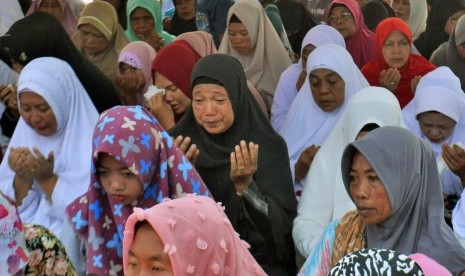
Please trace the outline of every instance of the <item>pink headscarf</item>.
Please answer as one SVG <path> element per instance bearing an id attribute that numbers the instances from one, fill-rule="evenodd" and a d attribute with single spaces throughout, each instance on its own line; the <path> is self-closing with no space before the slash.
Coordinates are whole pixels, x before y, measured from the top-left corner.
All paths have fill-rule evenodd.
<path id="1" fill-rule="evenodd" d="M 134 238 L 134 229 L 137 222 L 147 220 L 156 232 L 164 244 L 166 253 L 168 253 L 173 269 L 174 275 L 200 275 L 204 276 L 215 275 L 266 275 L 247 249 L 249 245 L 240 239 L 226 216 L 220 203 L 216 203 L 211 198 L 189 194 L 185 197 L 173 200 L 167 200 L 149 209 L 134 208 L 134 212 L 127 220 L 124 233 L 123 250 L 123 265 L 125 273 L 128 267 L 128 253 Z"/>
<path id="2" fill-rule="evenodd" d="M 361 9 L 358 3 L 354 0 L 333 0 L 327 10 L 327 17 L 329 17 L 330 11 L 336 6 L 344 5 L 351 12 L 353 16 L 356 29 L 356 33 L 352 36 L 345 40 L 346 46 L 347 51 L 351 54 L 352 58 L 359 68 L 361 68 L 367 63 L 372 60 L 376 59 L 375 35 L 366 27 Z"/>
<path id="3" fill-rule="evenodd" d="M 66 0 L 57 0 L 61 8 L 63 13 L 63 17 L 60 23 L 70 37 L 73 36 L 77 29 L 78 20 Z M 42 4 L 43 0 L 34 0 L 28 10 L 26 15 L 29 15 L 33 13 L 38 12 L 41 4 Z"/>
<path id="4" fill-rule="evenodd" d="M 140 69 L 143 73 L 145 80 L 146 84 L 143 91 L 146 92 L 149 85 L 153 83 L 152 78 L 152 63 L 155 58 L 157 53 L 152 46 L 147 43 L 143 41 L 134 41 L 125 46 L 121 51 L 118 58 L 118 64 L 123 62 L 135 68 Z"/>
<path id="5" fill-rule="evenodd" d="M 452 276 L 451 272 L 450 272 L 443 266 L 438 263 L 434 260 L 425 255 L 420 253 L 415 253 L 417 254 L 412 254 L 408 257 L 415 261 L 424 273 L 425 276 L 434 276 L 438 275 L 445 276 Z"/>
<path id="6" fill-rule="evenodd" d="M 201 57 L 208 55 L 217 53 L 217 49 L 214 43 L 213 38 L 211 34 L 204 31 L 195 31 L 193 32 L 189 32 L 183 33 L 177 36 L 175 40 L 183 40 L 187 42 Z"/>

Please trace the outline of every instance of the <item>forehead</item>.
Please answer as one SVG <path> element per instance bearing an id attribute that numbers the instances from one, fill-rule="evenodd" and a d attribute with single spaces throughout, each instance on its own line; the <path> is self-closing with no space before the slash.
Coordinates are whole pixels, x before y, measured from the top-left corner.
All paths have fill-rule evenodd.
<path id="1" fill-rule="evenodd" d="M 228 27 L 229 30 L 247 30 L 244 24 L 242 23 L 230 23 Z"/>
<path id="2" fill-rule="evenodd" d="M 455 122 L 454 120 L 443 114 L 438 112 L 432 111 L 428 111 L 430 112 L 426 112 L 419 114 L 417 118 L 422 121 L 426 123 L 433 124 L 446 124 L 451 122 Z"/>
<path id="3" fill-rule="evenodd" d="M 21 102 L 24 103 L 28 102 L 26 103 L 43 104 L 47 104 L 46 100 L 40 95 L 33 91 L 26 91 L 21 93 L 20 93 L 19 97 Z"/>
<path id="4" fill-rule="evenodd" d="M 346 6 L 342 5 L 338 5 L 340 6 L 335 6 L 335 7 L 331 9 L 330 13 L 332 14 L 334 13 L 339 14 L 347 12 L 347 13 L 351 13 L 349 9 Z"/>
<path id="5" fill-rule="evenodd" d="M 336 76 L 340 78 L 340 76 L 335 72 L 329 69 L 325 68 L 317 68 L 319 69 L 315 69 L 310 72 L 310 76 L 312 77 L 319 78 L 324 78 L 330 76 Z"/>
<path id="6" fill-rule="evenodd" d="M 403 33 L 401 31 L 395 30 L 393 31 L 392 31 L 390 35 L 385 39 L 388 40 L 404 40 L 402 39 L 408 40 L 407 36 Z"/>
<path id="7" fill-rule="evenodd" d="M 58 0 L 43 0 L 40 5 L 41 6 L 45 4 L 46 5 L 53 5 L 57 4 L 61 6 Z"/>
<path id="8" fill-rule="evenodd" d="M 193 87 L 193 92 L 194 94 L 205 93 L 217 94 L 224 95 L 228 95 L 227 91 L 226 90 L 223 86 L 216 84 L 198 84 Z"/>
<path id="9" fill-rule="evenodd" d="M 144 17 L 148 16 L 152 17 L 151 13 L 147 10 L 143 8 L 139 7 L 135 9 L 134 10 L 131 15 L 131 17 Z"/>

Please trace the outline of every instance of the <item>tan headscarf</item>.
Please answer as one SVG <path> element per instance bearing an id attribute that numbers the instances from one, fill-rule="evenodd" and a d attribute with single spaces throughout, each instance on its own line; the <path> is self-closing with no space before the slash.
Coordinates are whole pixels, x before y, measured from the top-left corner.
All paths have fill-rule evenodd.
<path id="1" fill-rule="evenodd" d="M 272 103 L 275 91 L 280 75 L 287 67 L 291 65 L 291 61 L 282 43 L 271 22 L 268 18 L 260 3 L 255 0 L 238 0 L 230 9 L 228 13 L 227 22 L 228 27 L 232 15 L 236 15 L 248 31 L 253 49 L 247 56 L 242 56 L 233 49 L 228 35 L 225 33 L 218 52 L 231 55 L 238 59 L 243 66 L 247 79 L 250 80 L 261 93 L 266 95 L 268 102 Z"/>
<path id="2" fill-rule="evenodd" d="M 106 38 L 110 43 L 106 51 L 100 54 L 94 55 L 88 55 L 82 51 L 82 43 L 80 33 L 76 32 L 72 39 L 76 47 L 95 65 L 112 81 L 114 81 L 117 70 L 117 62 L 120 51 L 129 43 L 129 41 L 119 23 L 116 11 L 112 5 L 104 1 L 95 1 L 86 5 L 82 12 L 78 22 L 78 27 L 84 24 L 90 24 L 99 30 Z"/>

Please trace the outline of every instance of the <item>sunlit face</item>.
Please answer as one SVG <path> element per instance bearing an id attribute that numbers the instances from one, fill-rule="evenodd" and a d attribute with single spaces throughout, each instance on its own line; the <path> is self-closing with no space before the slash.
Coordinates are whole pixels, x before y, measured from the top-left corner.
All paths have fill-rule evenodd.
<path id="1" fill-rule="evenodd" d="M 382 54 L 385 61 L 389 66 L 389 67 L 398 69 L 404 66 L 408 61 L 410 54 L 411 46 L 409 42 L 407 37 L 402 33 L 398 31 L 393 31 L 390 35 L 384 42 L 382 49 Z"/>
<path id="2" fill-rule="evenodd" d="M 38 134 L 42 136 L 50 136 L 56 133 L 58 128 L 57 121 L 52 109 L 42 96 L 36 93 L 31 91 L 32 92 L 22 92 L 19 96 L 20 107 L 19 111 L 21 116 L 29 127 L 30 127 Z"/>
<path id="3" fill-rule="evenodd" d="M 232 125 L 234 121 L 234 114 L 231 101 L 225 88 L 222 86 L 215 84 L 199 84 L 193 87 L 193 99 L 192 106 L 196 122 L 210 134 L 221 134 L 228 130 Z"/>
<path id="4" fill-rule="evenodd" d="M 60 22 L 62 21 L 64 15 L 63 13 L 63 9 L 58 1 L 59 0 L 43 0 L 39 7 L 39 11 L 44 12 L 51 14 Z"/>
<path id="5" fill-rule="evenodd" d="M 387 220 L 391 214 L 391 209 L 390 202 L 383 184 L 377 174 L 373 169 L 364 156 L 357 151 L 354 155 L 351 168 L 349 175 L 349 192 L 356 206 L 358 212 L 363 221 L 368 225 L 374 225 L 379 224 Z"/>
<path id="6" fill-rule="evenodd" d="M 433 111 L 425 112 L 418 115 L 417 118 L 420 128 L 422 132 L 431 142 L 436 143 L 441 143 L 448 139 L 454 130 L 457 123 L 452 119 L 443 114 Z"/>
<path id="7" fill-rule="evenodd" d="M 243 23 L 230 23 L 228 27 L 228 33 L 231 45 L 234 50 L 241 55 L 248 55 L 252 50 L 251 40 L 248 32 Z"/>
<path id="8" fill-rule="evenodd" d="M 189 21 L 187 20 L 192 20 L 195 16 L 195 1 L 193 0 L 175 0 L 174 2 L 176 9 L 177 16 L 182 20 Z"/>
<path id="9" fill-rule="evenodd" d="M 100 182 L 107 194 L 108 198 L 110 198 L 115 202 L 126 204 L 130 204 L 140 196 L 142 192 L 142 186 L 136 175 L 127 167 L 113 157 L 107 154 L 99 154 L 97 165 L 97 174 Z"/>
<path id="10" fill-rule="evenodd" d="M 191 99 L 186 96 L 181 90 L 168 79 L 164 76 L 162 74 L 156 73 L 154 77 L 154 83 L 157 87 L 165 89 L 166 93 L 164 97 L 165 101 L 170 105 L 172 109 L 175 114 L 184 114 L 191 105 Z"/>
<path id="11" fill-rule="evenodd" d="M 444 32 L 449 36 L 450 36 L 459 18 L 465 14 L 465 10 L 459 10 L 451 15 L 447 20 L 444 27 Z"/>
<path id="12" fill-rule="evenodd" d="M 408 0 L 393 0 L 392 3 L 392 7 L 395 13 L 396 17 L 404 21 L 406 21 L 409 19 L 410 13 L 410 1 Z"/>
<path id="13" fill-rule="evenodd" d="M 155 29 L 155 22 L 153 17 L 151 13 L 147 10 L 143 8 L 136 8 L 132 13 L 130 17 L 130 21 L 131 27 L 136 37 L 141 37 L 146 38 L 150 37 L 153 33 Z"/>
<path id="14" fill-rule="evenodd" d="M 82 51 L 87 55 L 97 55 L 102 53 L 106 51 L 109 47 L 110 43 L 104 35 L 95 27 L 90 24 L 84 24 L 79 26 L 78 31 L 81 39 Z"/>
<path id="15" fill-rule="evenodd" d="M 311 88 L 313 97 L 316 103 L 323 111 L 330 112 L 335 110 L 343 104 L 345 95 L 345 84 L 342 78 L 335 72 L 325 68 L 319 68 L 321 69 L 316 69 L 311 72 L 309 78 Z"/>
<path id="16" fill-rule="evenodd" d="M 129 257 L 128 262 L 128 267 L 125 275 L 130 276 L 147 276 L 151 275 L 164 276 L 169 276 L 174 275 L 170 259 L 168 254 L 164 252 L 164 244 L 158 235 L 148 223 L 145 223 L 136 231 L 132 245 L 128 253 Z"/>
<path id="17" fill-rule="evenodd" d="M 352 14 L 348 8 L 344 6 L 337 6 L 332 8 L 328 18 L 328 24 L 338 30 L 341 34 L 346 40 L 352 36 L 356 33 L 356 28 L 354 19 Z"/>

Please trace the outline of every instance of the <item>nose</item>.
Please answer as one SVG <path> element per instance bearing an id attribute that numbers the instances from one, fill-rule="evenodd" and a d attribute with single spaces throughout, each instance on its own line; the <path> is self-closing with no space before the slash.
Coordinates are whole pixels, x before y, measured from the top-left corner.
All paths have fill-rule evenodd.
<path id="1" fill-rule="evenodd" d="M 205 110 L 204 110 L 206 115 L 212 115 L 216 112 L 214 112 L 214 108 L 213 103 L 209 102 L 206 102 L 204 106 Z"/>
<path id="2" fill-rule="evenodd" d="M 123 181 L 121 181 L 118 177 L 110 176 L 109 176 L 107 180 L 108 182 L 109 180 L 109 186 L 111 190 L 111 192 L 121 192 L 125 190 L 125 186 Z"/>
<path id="3" fill-rule="evenodd" d="M 330 88 L 327 82 L 326 81 L 322 81 L 319 89 L 319 94 L 324 95 L 329 94 L 330 92 Z"/>
<path id="4" fill-rule="evenodd" d="M 30 118 L 29 116 L 31 123 L 32 123 L 36 124 L 40 122 L 41 122 L 42 118 L 42 117 L 39 113 L 39 112 L 33 109 L 30 113 Z"/>
<path id="5" fill-rule="evenodd" d="M 364 181 L 359 180 L 357 183 L 354 183 L 350 185 L 350 193 L 353 199 L 357 202 L 365 200 L 368 198 L 368 189 L 367 185 L 369 185 L 369 184 L 364 182 Z"/>
<path id="6" fill-rule="evenodd" d="M 429 131 L 430 136 L 435 139 L 438 139 L 441 135 L 441 134 L 440 130 L 436 127 L 431 127 L 431 129 Z"/>

